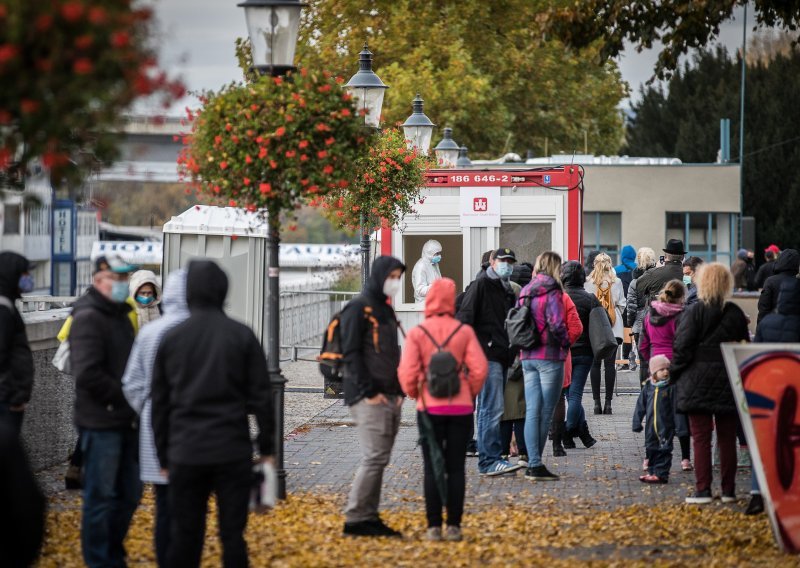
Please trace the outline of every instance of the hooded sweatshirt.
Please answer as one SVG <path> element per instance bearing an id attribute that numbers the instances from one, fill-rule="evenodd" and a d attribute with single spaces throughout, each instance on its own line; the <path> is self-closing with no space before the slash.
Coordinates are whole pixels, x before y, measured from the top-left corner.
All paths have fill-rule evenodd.
<path id="1" fill-rule="evenodd" d="M 164 484 L 168 481 L 160 473 L 160 465 L 157 458 L 153 435 L 151 413 L 151 392 L 154 366 L 157 351 L 161 340 L 165 333 L 188 318 L 190 314 L 186 299 L 186 288 L 187 272 L 182 268 L 171 273 L 167 278 L 163 296 L 163 317 L 144 328 L 137 337 L 130 355 L 126 369 L 122 379 L 123 391 L 130 405 L 140 416 L 140 444 L 139 448 L 141 480 L 148 483 Z"/>
<path id="2" fill-rule="evenodd" d="M 7 299 L 11 306 L 0 305 L 0 402 L 15 406 L 27 403 L 30 399 L 33 385 L 34 371 L 33 357 L 27 339 L 25 325 L 20 314 L 13 304 L 16 299 L 20 298 L 19 283 L 21 275 L 29 270 L 29 261 L 24 257 L 14 252 L 2 252 L 0 256 L 0 295 Z"/>
<path id="3" fill-rule="evenodd" d="M 480 344 L 472 328 L 455 319 L 455 282 L 447 277 L 436 281 L 432 285 L 425 300 L 425 319 L 423 323 L 409 331 L 405 341 L 398 376 L 403 390 L 409 397 L 418 399 L 416 408 L 421 411 L 426 409 L 432 414 L 467 415 L 472 413 L 474 400 L 482 388 L 488 369 L 488 363 Z M 426 375 L 428 364 L 432 355 L 437 352 L 437 348 L 421 326 L 441 345 L 448 341 L 444 349 L 452 354 L 462 370 L 460 391 L 452 398 L 432 398 L 426 385 L 421 395 L 419 387 Z"/>
<path id="4" fill-rule="evenodd" d="M 129 292 L 137 315 L 138 329 L 148 323 L 157 319 L 161 316 L 161 310 L 159 306 L 162 298 L 162 292 L 161 287 L 156 276 L 152 271 L 146 270 L 139 270 L 130 277 L 129 286 Z M 146 284 L 150 284 L 154 287 L 155 295 L 153 301 L 148 304 L 141 304 L 136 298 L 139 289 Z"/>
<path id="5" fill-rule="evenodd" d="M 412 281 L 414 292 L 414 299 L 416 303 L 423 303 L 430 288 L 434 281 L 442 277 L 438 263 L 433 263 L 434 255 L 442 253 L 442 245 L 437 240 L 429 240 L 423 245 L 421 258 L 416 263 L 412 271 Z"/>
<path id="6" fill-rule="evenodd" d="M 639 352 L 643 360 L 648 360 L 657 355 L 663 355 L 672 360 L 673 354 L 673 342 L 681 314 L 684 309 L 684 305 L 653 301 L 650 310 L 645 319 L 639 345 Z"/>
<path id="7" fill-rule="evenodd" d="M 766 279 L 758 303 L 758 315 L 757 322 L 761 323 L 761 320 L 776 309 L 781 288 L 784 282 L 795 277 L 800 269 L 800 253 L 794 249 L 785 249 L 775 263 L 773 276 Z"/>
<path id="8" fill-rule="evenodd" d="M 250 460 L 252 455 L 248 414 L 254 414 L 260 427 L 257 442 L 262 455 L 274 454 L 272 409 L 265 354 L 251 328 L 228 317 L 222 309 L 228 290 L 228 280 L 222 269 L 211 260 L 193 260 L 188 264 L 186 294 L 190 317 L 164 334 L 156 354 L 152 385 L 152 421 L 158 460 L 162 467 L 168 468 L 171 463 L 187 465 L 211 465 Z"/>
<path id="9" fill-rule="evenodd" d="M 530 299 L 530 307 L 533 323 L 537 327 L 540 337 L 540 345 L 531 351 L 522 350 L 520 356 L 520 360 L 537 359 L 542 359 L 562 361 L 566 359 L 570 341 L 562 290 L 560 285 L 549 275 L 539 272 L 530 283 L 522 289 L 517 305 L 521 306 Z M 576 333 L 579 337 L 583 327 Z"/>
<path id="10" fill-rule="evenodd" d="M 345 363 L 344 384 L 345 403 L 349 406 L 355 404 L 364 398 L 371 398 L 379 394 L 402 396 L 403 392 L 397 379 L 397 371 L 400 360 L 400 350 L 398 342 L 398 324 L 394 310 L 388 303 L 389 299 L 383 292 L 383 286 L 390 273 L 396 269 L 405 270 L 403 263 L 392 256 L 380 256 L 374 262 L 366 285 L 361 294 L 352 299 L 342 311 L 340 317 L 342 348 Z M 375 333 L 377 329 L 377 349 L 375 343 Z"/>
<path id="11" fill-rule="evenodd" d="M 620 256 L 621 263 L 614 267 L 617 277 L 622 281 L 625 295 L 627 298 L 628 289 L 633 277 L 633 272 L 637 266 L 635 261 L 636 257 L 636 250 L 630 245 L 625 245 L 622 250 Z"/>
<path id="12" fill-rule="evenodd" d="M 765 316 L 758 325 L 755 338 L 755 342 L 770 342 L 793 343 L 800 342 L 800 280 L 792 278 L 783 281 L 780 291 L 775 312 Z"/>

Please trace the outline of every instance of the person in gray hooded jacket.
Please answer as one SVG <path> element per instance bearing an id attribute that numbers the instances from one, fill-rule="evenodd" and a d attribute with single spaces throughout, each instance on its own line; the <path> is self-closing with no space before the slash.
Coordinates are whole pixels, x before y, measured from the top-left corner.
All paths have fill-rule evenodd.
<path id="1" fill-rule="evenodd" d="M 154 365 L 158 348 L 162 338 L 166 332 L 188 318 L 190 314 L 186 300 L 186 285 L 187 271 L 180 269 L 171 273 L 167 279 L 161 300 L 164 313 L 162 317 L 143 328 L 135 340 L 122 380 L 124 394 L 131 407 L 140 414 L 139 442 L 140 476 L 142 482 L 154 484 L 156 500 L 155 545 L 157 561 L 160 566 L 166 566 L 169 543 L 170 517 L 167 495 L 167 479 L 162 473 L 156 453 L 151 420 L 151 391 Z"/>

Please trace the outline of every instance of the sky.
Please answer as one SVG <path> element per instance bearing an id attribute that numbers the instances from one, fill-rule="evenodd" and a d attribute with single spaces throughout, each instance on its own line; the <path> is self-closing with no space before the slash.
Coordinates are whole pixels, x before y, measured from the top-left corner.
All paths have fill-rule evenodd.
<path id="1" fill-rule="evenodd" d="M 162 66 L 173 74 L 181 76 L 190 91 L 219 88 L 230 81 L 241 78 L 234 53 L 234 42 L 237 37 L 243 37 L 247 34 L 243 9 L 236 6 L 238 0 L 154 0 L 153 5 L 158 23 L 160 38 L 160 59 Z M 640 53 L 630 46 L 620 57 L 618 61 L 623 78 L 630 86 L 631 97 L 620 104 L 624 108 L 629 108 L 632 101 L 638 100 L 640 86 L 652 76 L 658 52 L 656 48 Z M 720 42 L 732 52 L 741 46 L 742 36 L 742 8 L 736 8 L 733 19 L 724 23 L 720 31 Z M 195 106 L 189 98 L 172 107 L 169 114 L 180 114 L 185 105 Z M 748 10 L 748 38 L 751 34 L 754 20 L 752 6 Z"/>

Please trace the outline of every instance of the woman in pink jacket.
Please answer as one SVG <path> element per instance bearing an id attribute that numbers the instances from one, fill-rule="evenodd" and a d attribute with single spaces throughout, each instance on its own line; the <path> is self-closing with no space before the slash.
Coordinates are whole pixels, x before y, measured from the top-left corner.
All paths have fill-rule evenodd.
<path id="1" fill-rule="evenodd" d="M 436 440 L 444 454 L 447 486 L 447 528 L 443 538 L 454 541 L 461 540 L 460 528 L 465 494 L 465 460 L 467 444 L 470 438 L 474 400 L 482 387 L 488 371 L 488 364 L 481 346 L 472 328 L 455 319 L 456 286 L 452 279 L 443 278 L 433 282 L 426 297 L 424 322 L 409 332 L 406 338 L 398 371 L 398 376 L 402 389 L 409 397 L 417 399 L 418 415 L 427 412 L 434 429 Z M 435 398 L 429 394 L 427 383 L 421 387 L 426 378 L 430 359 L 438 350 L 434 341 L 453 356 L 461 369 L 459 391 L 451 397 Z M 442 501 L 437 488 L 427 444 L 423 438 L 424 486 L 429 540 L 442 540 Z"/>

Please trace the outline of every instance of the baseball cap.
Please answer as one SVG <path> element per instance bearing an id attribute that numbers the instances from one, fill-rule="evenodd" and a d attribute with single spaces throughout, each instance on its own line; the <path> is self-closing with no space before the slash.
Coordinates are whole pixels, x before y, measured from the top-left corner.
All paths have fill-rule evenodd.
<path id="1" fill-rule="evenodd" d="M 768 252 L 772 252 L 779 255 L 780 251 L 780 250 L 778 246 L 774 244 L 770 244 L 765 250 L 765 252 L 770 251 Z"/>
<path id="2" fill-rule="evenodd" d="M 93 275 L 104 270 L 108 270 L 115 273 L 129 273 L 138 270 L 138 266 L 127 263 L 119 256 L 114 254 L 113 254 L 99 256 L 94 262 Z"/>
<path id="3" fill-rule="evenodd" d="M 495 251 L 494 257 L 499 260 L 514 262 L 518 261 L 517 260 L 515 254 L 511 249 L 505 248 L 500 248 Z"/>

